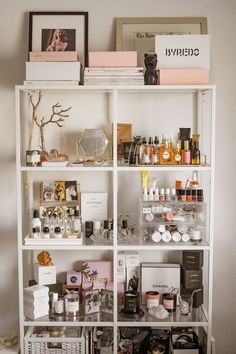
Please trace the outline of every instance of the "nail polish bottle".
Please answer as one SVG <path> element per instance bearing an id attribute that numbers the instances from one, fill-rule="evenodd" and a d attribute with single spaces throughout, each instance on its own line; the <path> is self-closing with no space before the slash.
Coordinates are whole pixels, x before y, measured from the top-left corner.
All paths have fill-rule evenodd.
<path id="1" fill-rule="evenodd" d="M 165 192 L 164 188 L 161 188 L 160 190 L 159 201 L 161 201 L 161 202 L 165 201 Z"/>

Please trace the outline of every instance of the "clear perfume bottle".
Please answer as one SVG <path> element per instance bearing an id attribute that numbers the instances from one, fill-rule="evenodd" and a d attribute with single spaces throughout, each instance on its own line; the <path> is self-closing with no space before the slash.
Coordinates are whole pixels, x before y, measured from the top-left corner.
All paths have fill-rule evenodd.
<path id="1" fill-rule="evenodd" d="M 109 233 L 109 222 L 108 220 L 104 220 L 102 234 L 102 238 L 106 240 L 108 239 Z"/>

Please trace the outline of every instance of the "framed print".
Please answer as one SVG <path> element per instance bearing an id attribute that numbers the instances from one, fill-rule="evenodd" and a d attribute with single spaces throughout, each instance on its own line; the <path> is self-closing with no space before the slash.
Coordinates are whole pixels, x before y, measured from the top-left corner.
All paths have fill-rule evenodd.
<path id="1" fill-rule="evenodd" d="M 155 35 L 165 35 L 172 34 L 176 35 L 191 34 L 207 34 L 207 18 L 203 17 L 168 17 L 170 18 L 161 17 L 159 18 L 116 18 L 116 51 L 137 51 L 138 62 L 138 66 L 143 67 L 144 65 L 144 53 L 148 53 L 150 54 L 155 52 Z"/>
<path id="2" fill-rule="evenodd" d="M 79 60 L 84 66 L 88 66 L 88 12 L 29 12 L 29 52 L 54 51 L 76 51 L 79 55 Z"/>
<path id="3" fill-rule="evenodd" d="M 91 290 L 85 291 L 84 295 L 85 307 L 85 315 L 87 315 L 99 312 L 100 310 L 100 294 L 98 289 L 94 290 Z"/>
<path id="4" fill-rule="evenodd" d="M 103 289 L 101 291 L 101 312 L 108 314 L 113 314 L 113 292 L 114 291 Z"/>

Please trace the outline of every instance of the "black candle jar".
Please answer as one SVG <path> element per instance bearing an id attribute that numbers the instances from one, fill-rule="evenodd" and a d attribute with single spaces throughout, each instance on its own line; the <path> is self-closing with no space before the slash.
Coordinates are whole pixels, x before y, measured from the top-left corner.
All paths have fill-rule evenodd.
<path id="1" fill-rule="evenodd" d="M 162 303 L 165 309 L 169 312 L 175 312 L 176 310 L 176 299 L 177 297 L 175 293 L 164 293 L 162 296 Z"/>
<path id="2" fill-rule="evenodd" d="M 124 297 L 125 295 L 125 305 L 124 312 L 128 314 L 135 314 L 139 313 L 140 309 L 140 293 L 135 291 L 126 291 Z"/>

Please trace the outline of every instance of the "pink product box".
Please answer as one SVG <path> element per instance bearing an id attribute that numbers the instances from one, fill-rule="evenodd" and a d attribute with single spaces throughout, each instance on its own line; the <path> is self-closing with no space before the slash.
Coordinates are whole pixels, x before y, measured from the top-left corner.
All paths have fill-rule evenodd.
<path id="1" fill-rule="evenodd" d="M 67 272 L 67 285 L 81 285 L 81 272 L 74 271 L 71 271 Z"/>
<path id="2" fill-rule="evenodd" d="M 160 69 L 159 73 L 160 77 L 160 85 L 205 85 L 209 84 L 209 70 L 207 69 L 198 68 L 194 69 L 179 69 L 175 68 L 177 69 Z"/>
<path id="3" fill-rule="evenodd" d="M 113 281 L 113 269 L 112 262 L 110 261 L 84 261 L 82 264 L 83 272 L 82 279 L 83 289 L 87 289 L 91 287 L 94 282 L 98 288 L 102 287 L 104 288 L 106 284 Z"/>
<path id="4" fill-rule="evenodd" d="M 78 53 L 75 51 L 62 51 L 58 52 L 54 51 L 56 52 L 29 52 L 29 61 L 33 62 L 50 61 L 77 61 L 79 60 Z"/>
<path id="5" fill-rule="evenodd" d="M 89 67 L 137 67 L 137 52 L 135 51 L 116 51 L 112 52 L 89 52 Z"/>

